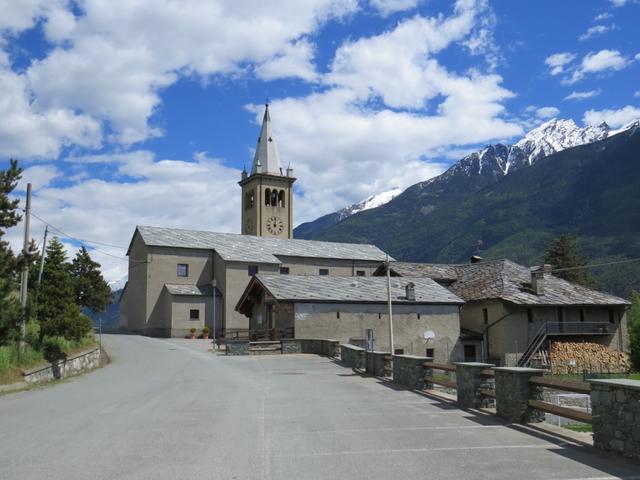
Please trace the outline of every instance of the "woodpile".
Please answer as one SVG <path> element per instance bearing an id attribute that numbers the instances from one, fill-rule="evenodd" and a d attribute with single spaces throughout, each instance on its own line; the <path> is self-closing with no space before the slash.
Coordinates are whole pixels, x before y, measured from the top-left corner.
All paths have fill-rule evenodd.
<path id="1" fill-rule="evenodd" d="M 552 373 L 557 374 L 568 374 L 581 373 L 585 370 L 595 373 L 617 373 L 628 372 L 631 367 L 629 356 L 624 352 L 617 351 L 596 343 L 582 342 L 578 343 L 574 342 L 561 342 L 551 342 L 549 351 Z"/>

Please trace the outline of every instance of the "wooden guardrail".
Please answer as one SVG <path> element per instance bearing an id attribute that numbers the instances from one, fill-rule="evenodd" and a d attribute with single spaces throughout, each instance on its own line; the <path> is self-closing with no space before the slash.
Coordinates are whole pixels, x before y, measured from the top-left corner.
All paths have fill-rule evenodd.
<path id="1" fill-rule="evenodd" d="M 425 375 L 424 379 L 426 383 L 438 385 L 453 389 L 457 389 L 457 381 L 436 378 L 431 375 Z M 448 372 L 454 371 L 455 373 L 456 369 L 454 365 L 429 362 L 425 362 L 423 367 L 435 370 L 440 370 Z"/>
<path id="2" fill-rule="evenodd" d="M 592 414 L 587 412 L 568 407 L 564 407 L 543 401 L 530 399 L 527 404 L 533 408 L 548 413 L 586 423 L 592 423 Z M 529 383 L 535 385 L 558 390 L 584 394 L 590 394 L 591 390 L 590 384 L 578 381 L 559 379 L 554 379 L 541 376 L 533 376 L 529 378 Z"/>

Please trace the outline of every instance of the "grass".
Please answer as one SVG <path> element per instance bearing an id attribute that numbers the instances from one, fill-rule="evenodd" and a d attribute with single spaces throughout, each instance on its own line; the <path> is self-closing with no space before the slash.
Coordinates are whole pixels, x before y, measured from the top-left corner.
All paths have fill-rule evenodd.
<path id="1" fill-rule="evenodd" d="M 9 384 L 19 382 L 23 380 L 22 371 L 42 365 L 47 363 L 41 350 L 34 349 L 31 345 L 26 344 L 24 352 L 20 353 L 16 345 L 10 345 L 0 346 L 0 384 Z M 91 334 L 77 341 L 71 341 L 57 336 L 54 341 L 66 355 L 72 355 L 86 349 L 96 345 L 95 338 Z"/>
<path id="2" fill-rule="evenodd" d="M 590 424 L 576 423 L 569 423 L 562 426 L 562 427 L 575 432 L 590 433 L 592 432 L 592 427 Z"/>

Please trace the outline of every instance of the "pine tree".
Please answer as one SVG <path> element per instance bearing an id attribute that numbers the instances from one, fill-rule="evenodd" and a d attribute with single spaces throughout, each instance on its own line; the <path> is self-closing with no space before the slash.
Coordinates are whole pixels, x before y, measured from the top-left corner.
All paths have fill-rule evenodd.
<path id="1" fill-rule="evenodd" d="M 11 160 L 9 168 L 5 170 L 0 170 L 0 345 L 7 343 L 11 338 L 15 336 L 18 323 L 23 313 L 15 293 L 17 286 L 17 263 L 8 243 L 2 239 L 6 229 L 17 225 L 21 219 L 18 208 L 19 200 L 8 197 L 16 187 L 23 170 L 19 168 L 16 160 Z"/>
<path id="2" fill-rule="evenodd" d="M 37 315 L 41 330 L 40 331 L 41 336 L 60 336 L 70 339 L 77 340 L 85 336 L 91 329 L 91 321 L 81 313 L 80 306 L 76 304 L 76 297 L 73 279 L 70 274 L 70 265 L 66 260 L 65 250 L 58 238 L 54 237 L 47 248 L 43 274 L 42 284 L 39 289 Z"/>
<path id="3" fill-rule="evenodd" d="M 101 265 L 97 262 L 93 261 L 84 245 L 78 252 L 72 262 L 70 269 L 70 274 L 74 281 L 74 285 L 76 300 L 77 304 L 94 312 L 104 312 L 112 299 L 112 293 L 110 287 L 104 279 L 100 271 Z"/>
<path id="4" fill-rule="evenodd" d="M 627 314 L 628 316 L 628 329 L 630 345 L 631 360 L 636 371 L 640 371 L 640 293 L 633 291 L 631 293 L 632 305 Z"/>
<path id="5" fill-rule="evenodd" d="M 587 266 L 587 261 L 582 255 L 576 237 L 564 234 L 552 241 L 547 247 L 544 257 L 544 262 L 551 265 L 554 270 L 559 269 L 572 269 L 563 271 L 554 272 L 555 276 L 559 277 L 571 282 L 590 287 L 595 285 L 595 280 L 591 272 L 588 268 L 575 268 Z"/>

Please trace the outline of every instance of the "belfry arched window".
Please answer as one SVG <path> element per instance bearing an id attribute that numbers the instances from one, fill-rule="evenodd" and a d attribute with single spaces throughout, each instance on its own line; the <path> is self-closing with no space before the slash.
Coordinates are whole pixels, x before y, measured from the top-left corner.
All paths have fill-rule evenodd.
<path id="1" fill-rule="evenodd" d="M 278 196 L 277 190 L 273 189 L 271 193 L 271 206 L 275 207 L 277 206 Z"/>
<path id="2" fill-rule="evenodd" d="M 245 194 L 245 210 L 249 210 L 253 208 L 254 206 L 255 199 L 255 195 L 254 190 L 251 190 Z"/>
<path id="3" fill-rule="evenodd" d="M 278 207 L 284 208 L 285 206 L 285 194 L 284 190 L 280 190 L 278 194 Z"/>
<path id="4" fill-rule="evenodd" d="M 271 198 L 271 189 L 267 188 L 265 191 L 265 204 L 266 206 L 270 206 Z"/>

